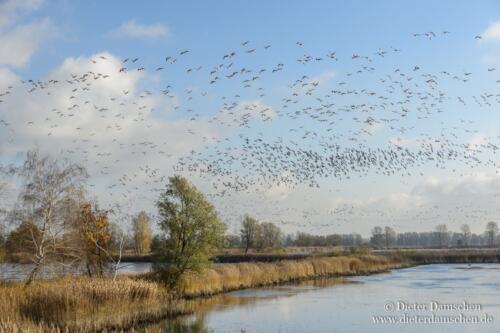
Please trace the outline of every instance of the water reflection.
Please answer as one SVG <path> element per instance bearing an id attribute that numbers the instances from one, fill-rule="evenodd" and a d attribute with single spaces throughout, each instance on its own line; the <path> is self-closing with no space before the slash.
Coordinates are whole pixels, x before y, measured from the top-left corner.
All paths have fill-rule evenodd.
<path id="1" fill-rule="evenodd" d="M 188 320 L 179 320 L 171 322 L 168 327 L 163 329 L 159 328 L 163 333 L 214 333 L 215 331 L 211 329 L 206 326 L 205 318 L 203 316 L 199 316 Z"/>

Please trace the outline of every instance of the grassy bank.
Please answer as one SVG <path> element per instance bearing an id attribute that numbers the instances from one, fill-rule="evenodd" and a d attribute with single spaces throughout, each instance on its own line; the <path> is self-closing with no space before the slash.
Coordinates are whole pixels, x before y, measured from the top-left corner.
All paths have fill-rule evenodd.
<path id="1" fill-rule="evenodd" d="M 77 330 L 83 332 L 100 330 L 104 328 L 110 329 L 131 327 L 144 322 L 149 322 L 184 313 L 182 302 L 174 301 L 159 284 L 151 282 L 134 280 L 126 277 L 113 281 L 109 279 L 69 278 L 38 282 L 26 289 L 21 283 L 4 283 L 0 285 L 0 332 L 57 332 L 57 329 L 67 329 L 72 332 Z"/>
<path id="2" fill-rule="evenodd" d="M 467 248 L 463 249 L 420 249 L 398 250 L 390 250 L 380 251 L 380 255 L 397 260 L 410 262 L 416 265 L 435 264 L 450 264 L 473 263 L 500 263 L 500 249 L 496 248 Z"/>
<path id="3" fill-rule="evenodd" d="M 192 273 L 186 274 L 180 285 L 181 292 L 186 297 L 206 296 L 228 291 L 254 287 L 286 283 L 303 280 L 319 278 L 373 274 L 404 266 L 404 262 L 398 259 L 389 259 L 384 257 L 367 255 L 363 256 L 318 257 L 301 260 L 286 260 L 270 263 L 246 263 L 215 265 L 200 275 Z"/>
<path id="4" fill-rule="evenodd" d="M 184 276 L 175 298 L 151 274 L 140 277 L 122 277 L 115 281 L 109 279 L 69 278 L 41 281 L 27 288 L 20 283 L 4 283 L 0 285 L 0 332 L 49 332 L 66 329 L 82 332 L 128 328 L 189 312 L 185 299 L 200 296 L 214 295 L 225 291 L 325 277 L 346 276 L 378 273 L 403 266 L 401 261 L 378 256 L 342 256 L 334 257 L 311 258 L 302 260 L 287 260 L 270 263 L 246 263 L 215 265 L 200 274 L 189 273 Z"/>

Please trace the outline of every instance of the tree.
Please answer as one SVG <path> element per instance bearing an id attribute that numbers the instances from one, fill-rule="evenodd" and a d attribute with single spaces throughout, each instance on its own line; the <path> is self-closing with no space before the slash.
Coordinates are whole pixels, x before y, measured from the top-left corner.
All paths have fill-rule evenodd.
<path id="1" fill-rule="evenodd" d="M 82 204 L 78 217 L 77 222 L 82 243 L 81 246 L 83 260 L 86 268 L 88 276 L 104 276 L 110 256 L 109 249 L 110 240 L 111 238 L 110 225 L 107 211 L 98 209 L 95 204 L 87 203 Z"/>
<path id="2" fill-rule="evenodd" d="M 151 251 L 156 258 L 157 256 L 165 251 L 165 247 L 166 239 L 163 237 L 159 235 L 155 235 L 152 239 L 150 249 L 151 247 Z"/>
<path id="3" fill-rule="evenodd" d="M 237 248 L 241 247 L 242 243 L 241 244 L 241 239 L 238 235 L 232 234 L 229 234 L 225 235 L 225 242 L 224 246 L 230 248 Z"/>
<path id="4" fill-rule="evenodd" d="M 461 229 L 462 239 L 463 245 L 467 247 L 468 246 L 470 245 L 471 238 L 472 234 L 470 228 L 468 224 L 463 224 L 460 229 Z"/>
<path id="5" fill-rule="evenodd" d="M 225 225 L 220 221 L 214 208 L 197 189 L 184 178 L 180 176 L 169 177 L 169 182 L 166 189 L 161 195 L 157 204 L 160 218 L 159 226 L 164 233 L 165 244 L 159 248 L 163 252 L 159 254 L 160 262 L 155 263 L 156 268 L 170 287 L 174 287 L 178 282 L 181 276 L 188 270 L 199 272 L 210 263 L 210 259 L 214 256 L 223 244 L 224 239 Z"/>
<path id="6" fill-rule="evenodd" d="M 242 222 L 242 229 L 240 230 L 240 234 L 243 246 L 245 247 L 245 254 L 247 254 L 248 250 L 256 245 L 258 233 L 259 224 L 257 220 L 249 215 L 245 215 Z"/>
<path id="7" fill-rule="evenodd" d="M 260 249 L 276 247 L 282 245 L 283 235 L 279 227 L 274 224 L 270 222 L 264 222 L 260 224 L 258 231 L 257 245 Z"/>
<path id="8" fill-rule="evenodd" d="M 6 239 L 5 247 L 8 253 L 12 255 L 17 254 L 30 254 L 36 251 L 36 244 L 40 242 L 41 236 L 41 232 L 36 225 L 29 221 L 24 221 L 15 229 L 10 232 Z"/>
<path id="9" fill-rule="evenodd" d="M 446 224 L 440 224 L 436 226 L 435 231 L 439 247 L 443 247 L 443 246 L 447 245 L 448 239 L 448 233 Z"/>
<path id="10" fill-rule="evenodd" d="M 6 239 L 6 229 L 4 225 L 0 222 L 0 247 L 3 247 L 5 245 Z"/>
<path id="11" fill-rule="evenodd" d="M 26 281 L 26 285 L 31 284 L 48 258 L 57 255 L 58 245 L 58 239 L 61 238 L 66 229 L 66 222 L 63 209 L 68 195 L 71 191 L 81 190 L 87 175 L 86 171 L 80 166 L 65 160 L 59 161 L 49 156 L 40 156 L 38 151 L 27 152 L 25 163 L 16 171 L 24 179 L 16 207 L 10 217 L 18 223 L 28 221 L 37 227 L 40 232 L 40 239 L 32 239 L 34 247 L 31 257 L 34 265 Z"/>
<path id="12" fill-rule="evenodd" d="M 396 238 L 396 232 L 391 227 L 387 226 L 384 229 L 384 235 L 385 247 L 387 248 L 395 242 Z"/>
<path id="13" fill-rule="evenodd" d="M 371 230 L 372 235 L 370 239 L 371 244 L 375 246 L 376 247 L 382 247 L 384 244 L 385 243 L 384 238 L 384 232 L 382 228 L 383 227 L 376 226 Z"/>
<path id="14" fill-rule="evenodd" d="M 491 247 L 495 246 L 496 240 L 496 238 L 498 234 L 499 229 L 497 223 L 492 221 L 490 221 L 486 226 L 486 234 L 488 245 Z"/>
<path id="15" fill-rule="evenodd" d="M 7 183 L 3 182 L 0 178 L 0 200 L 2 203 L 7 195 Z M 2 217 L 6 212 L 5 206 L 4 208 L 2 204 L 2 206 L 0 206 L 0 224 L 1 222 L 0 226 L 3 226 L 4 221 L 2 218 Z"/>
<path id="16" fill-rule="evenodd" d="M 134 239 L 135 251 L 139 254 L 145 254 L 150 252 L 152 236 L 152 233 L 150 225 L 150 221 L 148 216 L 143 210 L 133 219 L 132 224 Z"/>
<path id="17" fill-rule="evenodd" d="M 8 184 L 1 177 L 0 179 L 0 247 L 4 246 L 7 238 L 6 231 L 7 233 L 6 220 L 3 218 L 7 211 L 2 203 L 4 203 L 8 195 Z M 0 166 L 0 178 L 3 174 L 7 173 L 1 165 Z"/>

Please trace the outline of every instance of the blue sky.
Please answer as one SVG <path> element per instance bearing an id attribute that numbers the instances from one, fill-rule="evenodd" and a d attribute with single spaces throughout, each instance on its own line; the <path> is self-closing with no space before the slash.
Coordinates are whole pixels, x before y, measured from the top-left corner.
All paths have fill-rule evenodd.
<path id="1" fill-rule="evenodd" d="M 0 92 L 8 86 L 15 86 L 0 107 L 0 118 L 10 125 L 0 127 L 0 162 L 8 163 L 20 161 L 19 153 L 35 147 L 50 154 L 68 156 L 85 165 L 91 173 L 92 195 L 110 206 L 118 202 L 131 214 L 143 209 L 154 215 L 157 185 L 175 172 L 173 167 L 178 159 L 195 154 L 209 160 L 231 147 L 237 151 L 244 137 L 272 142 L 278 140 L 298 142 L 302 148 L 319 150 L 324 141 L 350 147 L 394 148 L 394 141 L 411 149 L 418 149 L 418 143 L 444 137 L 458 144 L 476 143 L 476 153 L 484 163 L 472 169 L 463 161 L 452 161 L 443 167 L 427 163 L 400 175 L 382 176 L 372 170 L 365 177 L 355 173 L 348 179 L 327 178 L 322 180 L 321 189 L 311 189 L 306 186 L 288 187 L 272 183 L 252 189 L 251 193 L 237 193 L 213 200 L 226 222 L 235 230 L 242 214 L 252 210 L 260 219 L 280 222 L 285 231 L 340 232 L 356 231 L 365 234 L 375 225 L 389 224 L 399 230 L 421 229 L 428 230 L 444 220 L 457 230 L 461 223 L 470 223 L 473 230 L 481 230 L 488 220 L 497 218 L 498 209 L 496 156 L 487 144 L 499 144 L 498 108 L 500 49 L 500 4 L 496 1 L 417 1 L 165 1 L 54 1 L 32 0 L 24 2 L 0 1 Z M 50 96 L 38 91 L 29 94 L 20 80 L 57 78 L 63 82 L 72 74 L 99 71 L 110 74 L 110 78 L 95 89 L 75 96 L 68 85 L 53 90 Z M 334 123 L 327 125 L 303 114 L 296 119 L 289 115 L 306 107 L 316 108 L 330 100 L 329 91 L 350 88 L 356 95 L 331 97 Z M 389 94 L 392 79 L 424 95 L 411 96 L 405 106 L 410 112 L 403 118 L 387 109 L 397 109 L 405 98 L 395 82 L 395 92 Z M 241 117 L 250 104 L 252 113 L 248 127 L 237 127 L 224 105 L 238 104 L 235 115 Z M 207 194 L 214 194 L 213 180 L 195 173 L 185 174 Z M 320 83 L 312 95 L 290 85 L 306 75 L 306 81 Z M 344 113 L 344 106 L 364 103 L 373 106 L 370 112 Z M 222 68 L 219 82 L 210 85 L 212 67 L 222 64 L 227 67 L 232 62 L 234 67 Z M 243 88 L 239 77 L 254 77 L 260 68 L 268 70 L 247 88 Z M 361 120 L 371 117 L 377 120 L 398 117 L 396 122 L 366 126 Z M 425 99 L 425 94 L 436 94 L 443 92 L 443 101 L 436 105 Z M 236 79 L 225 79 L 234 69 L 239 72 L 242 68 L 251 69 L 253 73 L 236 75 Z M 235 175 L 259 172 L 240 165 L 233 170 Z M 305 55 L 323 58 L 304 65 L 296 61 Z M 74 118 L 67 118 L 68 109 L 75 102 L 79 107 Z M 127 57 L 128 74 L 116 73 Z M 438 82 L 433 88 L 426 81 L 431 74 Z M 273 75 L 270 71 L 282 62 L 284 69 Z M 223 61 L 223 55 L 235 51 L 236 57 Z M 175 65 L 164 62 L 166 56 L 177 58 Z M 272 121 L 263 121 L 258 111 L 268 114 Z M 413 34 L 436 33 L 432 39 Z M 492 105 L 479 103 L 486 94 Z M 141 152 L 141 143 L 148 142 L 147 153 Z M 147 175 L 150 169 L 156 170 L 154 180 Z M 338 61 L 325 56 L 334 51 Z M 360 91 L 376 92 L 375 98 Z M 123 106 L 113 102 L 118 99 L 124 98 Z M 383 96 L 387 96 L 385 108 L 381 107 Z M 111 111 L 95 112 L 100 106 Z M 134 66 L 130 63 L 132 58 L 140 58 Z M 285 106 L 287 98 L 296 101 Z M 376 54 L 381 51 L 388 52 L 382 57 Z"/>
<path id="2" fill-rule="evenodd" d="M 40 9 L 22 17 L 19 22 L 28 22 L 34 19 L 48 17 L 60 28 L 60 38 L 43 46 L 41 51 L 24 73 L 29 76 L 40 74 L 61 62 L 65 57 L 107 50 L 125 56 L 139 52 L 152 62 L 177 49 L 187 48 L 204 51 L 193 56 L 202 61 L 203 57 L 216 56 L 245 40 L 249 40 L 256 45 L 270 43 L 280 46 L 280 52 L 293 52 L 296 41 L 304 41 L 309 51 L 332 49 L 349 56 L 354 50 L 361 53 L 392 45 L 411 52 L 406 53 L 417 57 L 423 51 L 415 40 L 408 37 L 417 32 L 448 30 L 454 32 L 440 52 L 458 49 L 463 53 L 454 60 L 466 66 L 468 57 L 480 54 L 481 48 L 464 47 L 491 22 L 495 20 L 499 5 L 494 1 L 481 1 L 472 5 L 467 1 L 420 1 L 412 4 L 399 1 L 316 1 L 312 2 L 290 1 L 285 5 L 280 2 L 256 1 L 150 1 L 143 3 L 115 1 L 51 1 L 43 5 Z M 138 38 L 132 43 L 127 39 L 112 39 L 108 33 L 130 19 L 144 25 L 164 24 L 169 32 L 166 38 L 143 39 Z"/>

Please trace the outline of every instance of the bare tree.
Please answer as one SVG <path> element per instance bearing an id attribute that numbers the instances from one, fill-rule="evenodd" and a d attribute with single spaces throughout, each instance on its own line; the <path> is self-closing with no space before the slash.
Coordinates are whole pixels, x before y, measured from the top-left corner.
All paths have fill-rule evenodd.
<path id="1" fill-rule="evenodd" d="M 448 244 L 448 230 L 446 224 L 440 224 L 438 225 L 437 225 L 435 230 L 438 242 L 439 247 L 442 247 Z"/>
<path id="2" fill-rule="evenodd" d="M 460 229 L 461 229 L 463 245 L 467 247 L 468 246 L 470 245 L 470 242 L 472 234 L 470 228 L 468 224 L 463 224 Z"/>
<path id="3" fill-rule="evenodd" d="M 4 215 L 6 212 L 5 208 L 0 206 L 0 246 L 4 244 L 5 238 L 6 226 L 5 222 Z M 1 181 L 1 178 L 0 181 L 0 202 L 3 202 L 3 200 L 5 196 L 7 185 L 6 183 Z"/>
<path id="4" fill-rule="evenodd" d="M 499 229 L 497 223 L 492 221 L 490 221 L 486 226 L 486 231 L 485 231 L 487 238 L 488 244 L 491 248 L 492 247 L 494 246 L 496 242 L 496 238 L 498 234 Z"/>
<path id="5" fill-rule="evenodd" d="M 242 228 L 240 232 L 242 243 L 245 247 L 245 254 L 247 254 L 248 250 L 256 245 L 258 236 L 259 228 L 260 226 L 258 221 L 254 218 L 246 214 L 242 222 Z"/>
<path id="6" fill-rule="evenodd" d="M 66 160 L 57 160 L 49 156 L 41 156 L 38 151 L 27 152 L 25 162 L 17 171 L 24 181 L 19 195 L 18 202 L 11 216 L 16 222 L 31 221 L 40 231 L 40 237 L 33 235 L 32 240 L 35 250 L 32 256 L 34 266 L 26 281 L 26 285 L 31 284 L 38 274 L 48 258 L 56 255 L 59 241 L 67 229 L 67 222 L 64 211 L 66 201 L 70 193 L 77 190 L 82 191 L 87 174 L 83 168 Z"/>
<path id="7" fill-rule="evenodd" d="M 6 223 L 5 216 L 7 212 L 7 210 L 4 204 L 8 196 L 8 191 L 9 187 L 7 182 L 4 180 L 4 176 L 8 175 L 9 174 L 8 170 L 1 165 L 0 166 L 0 232 L 5 231 L 6 227 Z"/>
<path id="8" fill-rule="evenodd" d="M 384 236 L 385 236 L 383 228 L 379 226 L 375 226 L 371 231 L 372 235 L 370 239 L 370 243 L 376 247 L 382 247 L 384 243 Z"/>
<path id="9" fill-rule="evenodd" d="M 396 233 L 392 227 L 386 226 L 384 229 L 384 233 L 385 247 L 387 248 L 395 242 L 396 238 Z"/>
<path id="10" fill-rule="evenodd" d="M 270 222 L 264 222 L 259 225 L 257 236 L 257 244 L 258 248 L 262 249 L 266 248 L 277 247 L 281 245 L 283 239 L 283 235 L 279 227 L 274 224 Z"/>

